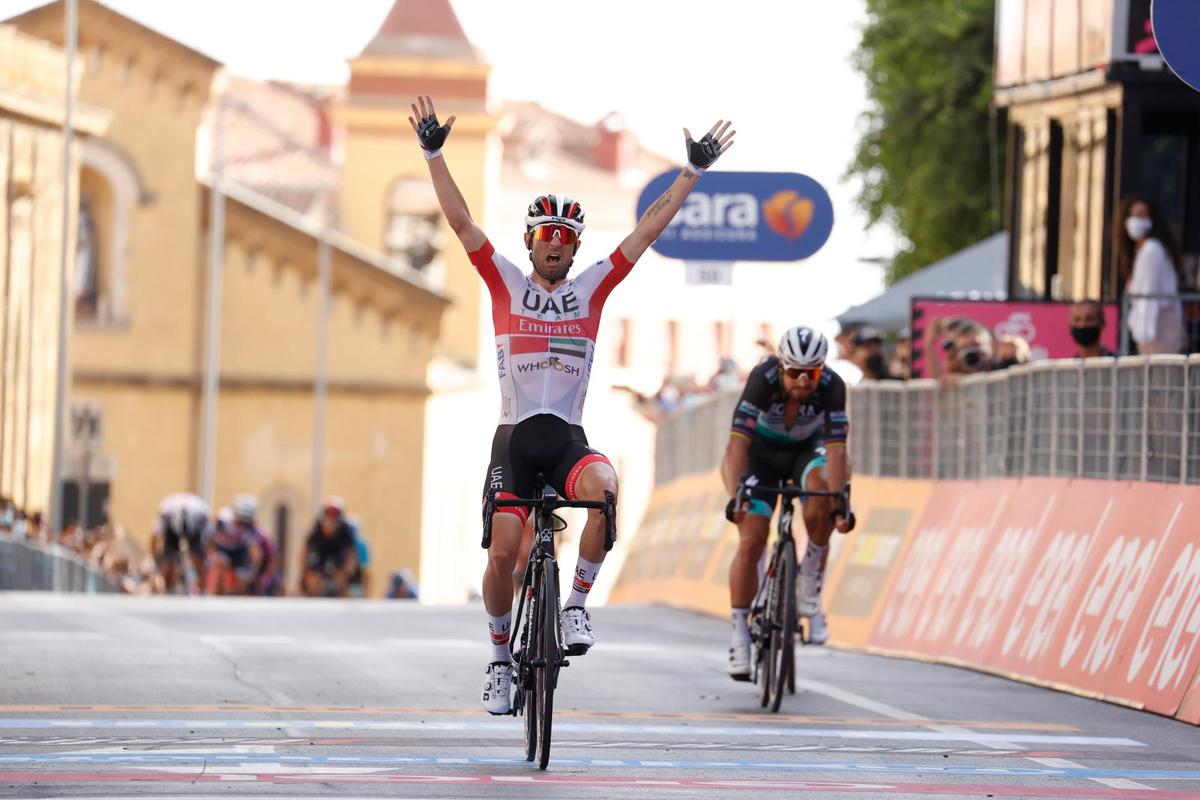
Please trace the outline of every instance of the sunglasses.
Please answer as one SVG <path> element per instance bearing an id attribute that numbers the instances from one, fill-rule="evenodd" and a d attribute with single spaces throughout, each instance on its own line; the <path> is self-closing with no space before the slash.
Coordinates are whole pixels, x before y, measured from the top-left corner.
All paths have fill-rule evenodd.
<path id="1" fill-rule="evenodd" d="M 557 235 L 563 245 L 572 245 L 578 242 L 578 235 L 575 230 L 565 225 L 557 224 L 544 224 L 533 229 L 530 233 L 534 241 L 550 242 Z"/>
<path id="2" fill-rule="evenodd" d="M 814 383 L 818 381 L 821 375 L 822 367 L 813 367 L 811 368 L 786 368 L 784 371 L 785 376 L 793 380 L 797 380 L 802 376 L 804 376 Z"/>

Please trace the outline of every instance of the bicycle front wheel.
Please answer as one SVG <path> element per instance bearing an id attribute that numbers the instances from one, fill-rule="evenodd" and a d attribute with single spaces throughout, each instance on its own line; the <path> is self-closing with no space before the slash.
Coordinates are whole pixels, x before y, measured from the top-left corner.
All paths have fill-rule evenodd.
<path id="1" fill-rule="evenodd" d="M 539 720 L 538 714 L 539 710 L 538 694 L 533 665 L 541 656 L 541 622 L 539 614 L 541 605 L 538 590 L 538 578 L 535 573 L 533 591 L 526 598 L 525 617 L 521 639 L 521 657 L 517 668 L 523 700 L 525 760 L 532 762 L 537 756 Z"/>
<path id="2" fill-rule="evenodd" d="M 794 640 L 796 621 L 796 557 L 794 541 L 784 541 L 780 549 L 780 561 L 776 566 L 776 589 L 770 621 L 772 632 L 769 672 L 770 710 L 777 713 L 794 667 Z"/>
<path id="3" fill-rule="evenodd" d="M 543 561 L 539 600 L 540 612 L 541 666 L 537 669 L 536 678 L 540 720 L 538 764 L 540 769 L 546 769 L 549 762 L 552 734 L 553 699 L 560 667 L 561 653 L 558 594 L 559 590 L 557 563 L 548 559 Z"/>

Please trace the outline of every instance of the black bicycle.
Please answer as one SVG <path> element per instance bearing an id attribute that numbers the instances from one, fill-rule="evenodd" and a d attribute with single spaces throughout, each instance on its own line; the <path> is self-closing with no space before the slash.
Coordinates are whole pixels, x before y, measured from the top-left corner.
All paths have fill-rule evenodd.
<path id="1" fill-rule="evenodd" d="M 565 655 L 581 655 L 583 651 L 564 650 L 561 640 L 559 571 L 555 555 L 554 534 L 566 528 L 566 522 L 554 512 L 563 507 L 600 509 L 606 518 L 604 550 L 610 550 L 616 538 L 615 496 L 606 491 L 604 501 L 563 500 L 539 473 L 537 477 L 537 497 L 530 499 L 496 499 L 494 490 L 490 490 L 485 498 L 482 546 L 487 550 L 491 542 L 492 516 L 499 507 L 529 507 L 535 514 L 534 534 L 516 610 L 517 630 L 513 632 L 510 646 L 514 667 L 512 715 L 524 714 L 524 740 L 526 761 L 537 759 L 540 769 L 546 769 L 549 760 L 552 730 L 553 698 L 560 669 L 569 665 Z"/>
<path id="2" fill-rule="evenodd" d="M 850 506 L 850 486 L 848 482 L 843 491 L 809 491 L 790 483 L 779 487 L 752 486 L 755 494 L 775 494 L 782 498 L 778 524 L 778 531 L 765 576 L 751 605 L 750 641 L 754 652 L 750 681 L 760 684 L 762 706 L 778 713 L 785 688 L 790 695 L 795 693 L 795 639 L 798 628 L 796 581 L 798 565 L 795 541 L 792 534 L 792 523 L 795 511 L 793 500 L 808 497 L 830 497 L 840 499 L 852 530 L 855 522 Z M 750 488 L 739 482 L 735 504 L 738 509 L 747 503 Z M 802 643 L 808 641 L 805 629 L 799 629 Z"/>

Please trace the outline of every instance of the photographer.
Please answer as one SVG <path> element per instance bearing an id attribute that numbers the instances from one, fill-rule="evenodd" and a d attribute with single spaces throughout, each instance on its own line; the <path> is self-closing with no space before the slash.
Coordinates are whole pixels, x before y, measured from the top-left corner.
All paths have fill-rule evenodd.
<path id="1" fill-rule="evenodd" d="M 993 351 L 993 337 L 986 327 L 968 317 L 954 317 L 933 319 L 924 334 L 925 353 L 930 377 L 938 379 L 943 385 L 956 384 L 960 376 L 990 371 L 992 365 Z M 935 342 L 938 336 L 942 337 L 941 347 L 947 358 L 944 368 L 936 355 Z"/>

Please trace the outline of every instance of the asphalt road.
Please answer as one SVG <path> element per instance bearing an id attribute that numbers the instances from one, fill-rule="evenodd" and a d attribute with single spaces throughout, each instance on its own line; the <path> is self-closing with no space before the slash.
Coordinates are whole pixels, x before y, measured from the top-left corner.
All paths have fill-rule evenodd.
<path id="1" fill-rule="evenodd" d="M 599 644 L 564 671 L 558 692 L 552 765 L 543 773 L 521 759 L 521 720 L 486 716 L 477 701 L 489 648 L 482 609 L 354 601 L 158 598 L 0 593 L 0 797 L 451 797 L 592 798 L 859 797 L 1200 798 L 1200 730 L 1165 718 L 950 667 L 809 647 L 799 651 L 797 692 L 776 716 L 760 710 L 753 687 L 732 682 L 723 674 L 728 627 L 721 621 L 661 608 L 609 607 L 592 612 Z"/>

